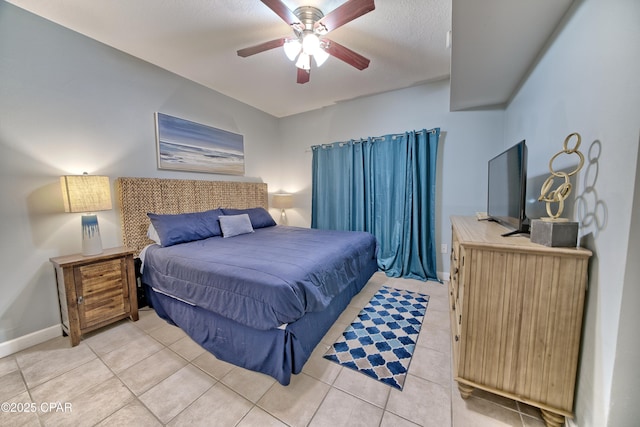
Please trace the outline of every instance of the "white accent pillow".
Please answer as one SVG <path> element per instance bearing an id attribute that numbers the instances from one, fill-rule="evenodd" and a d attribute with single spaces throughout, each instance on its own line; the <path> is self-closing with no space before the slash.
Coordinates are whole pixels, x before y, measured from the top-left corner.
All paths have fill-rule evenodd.
<path id="1" fill-rule="evenodd" d="M 239 215 L 223 215 L 219 216 L 219 220 L 222 233 L 224 238 L 233 237 L 235 236 L 254 232 L 250 219 L 249 214 L 241 214 Z"/>
<path id="2" fill-rule="evenodd" d="M 147 237 L 151 240 L 160 245 L 161 244 L 161 240 L 155 228 L 151 222 L 150 224 L 147 233 Z"/>

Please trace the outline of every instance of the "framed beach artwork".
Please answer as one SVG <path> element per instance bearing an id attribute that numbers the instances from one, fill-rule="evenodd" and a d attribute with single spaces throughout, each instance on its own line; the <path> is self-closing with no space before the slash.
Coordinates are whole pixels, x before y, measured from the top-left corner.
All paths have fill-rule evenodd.
<path id="1" fill-rule="evenodd" d="M 243 136 L 241 135 L 157 112 L 155 115 L 158 169 L 161 169 L 236 175 L 244 175 L 244 157 Z"/>

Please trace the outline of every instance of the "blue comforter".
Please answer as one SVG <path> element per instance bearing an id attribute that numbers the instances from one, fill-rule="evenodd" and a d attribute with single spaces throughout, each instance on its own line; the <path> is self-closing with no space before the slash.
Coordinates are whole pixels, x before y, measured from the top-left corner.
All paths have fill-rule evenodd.
<path id="1" fill-rule="evenodd" d="M 306 313 L 320 311 L 328 306 L 332 298 L 340 293 L 376 256 L 376 239 L 370 233 L 321 230 L 279 226 L 256 229 L 254 233 L 227 238 L 215 237 L 168 247 L 152 246 L 146 250 L 143 281 L 159 291 L 256 329 L 267 330 L 296 321 Z"/>

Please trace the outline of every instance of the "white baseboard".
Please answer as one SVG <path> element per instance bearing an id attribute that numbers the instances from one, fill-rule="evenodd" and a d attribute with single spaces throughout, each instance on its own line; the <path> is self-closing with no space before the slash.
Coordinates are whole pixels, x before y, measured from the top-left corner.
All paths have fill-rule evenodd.
<path id="1" fill-rule="evenodd" d="M 450 273 L 448 272 L 439 272 L 437 273 L 440 280 L 445 281 L 449 281 L 450 275 Z"/>
<path id="2" fill-rule="evenodd" d="M 41 343 L 60 336 L 62 335 L 62 326 L 59 324 L 16 338 L 12 340 L 0 343 L 0 358 L 13 354 L 30 347 Z"/>

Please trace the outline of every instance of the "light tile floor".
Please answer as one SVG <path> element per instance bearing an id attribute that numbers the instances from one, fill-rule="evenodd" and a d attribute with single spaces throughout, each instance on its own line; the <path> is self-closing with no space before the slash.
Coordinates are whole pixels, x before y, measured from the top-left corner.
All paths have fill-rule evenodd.
<path id="1" fill-rule="evenodd" d="M 0 400 L 20 413 L 0 412 L 0 426 L 241 426 L 378 426 L 382 427 L 425 426 L 543 426 L 538 409 L 476 390 L 469 400 L 462 400 L 452 379 L 447 290 L 446 284 L 387 278 L 383 273 L 376 273 L 364 289 L 352 302 L 323 339 L 300 374 L 293 377 L 290 386 L 282 386 L 270 377 L 243 369 L 218 360 L 196 344 L 179 329 L 164 322 L 151 309 L 141 310 L 138 323 L 125 320 L 85 336 L 78 346 L 71 348 L 67 337 L 59 337 L 0 360 Z M 430 295 L 430 300 L 403 392 L 321 358 L 323 354 L 383 284 Z"/>

